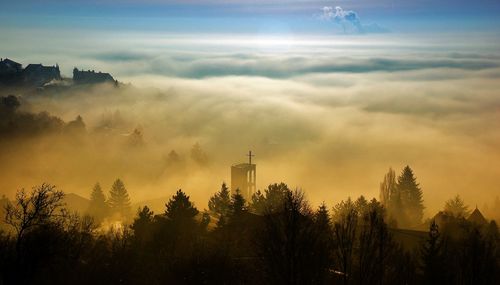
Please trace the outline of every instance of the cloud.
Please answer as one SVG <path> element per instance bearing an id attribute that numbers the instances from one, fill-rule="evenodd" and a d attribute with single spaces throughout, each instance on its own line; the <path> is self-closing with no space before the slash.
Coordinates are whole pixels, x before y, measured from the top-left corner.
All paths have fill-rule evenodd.
<path id="1" fill-rule="evenodd" d="M 308 74 L 321 73 L 361 73 L 384 72 L 393 72 L 434 69 L 484 70 L 500 67 L 500 62 L 485 59 L 444 58 L 429 58 L 423 59 L 403 57 L 386 57 L 356 58 L 345 56 L 333 58 L 329 56 L 318 55 L 313 58 L 308 56 L 298 55 L 275 57 L 268 57 L 253 53 L 228 55 L 221 56 L 201 55 L 193 54 L 189 56 L 179 57 L 174 55 L 166 56 L 158 56 L 141 63 L 141 69 L 136 68 L 131 70 L 129 76 L 137 75 L 142 73 L 161 74 L 166 76 L 190 78 L 202 78 L 232 76 L 251 76 L 273 78 L 290 78 Z"/>
<path id="2" fill-rule="evenodd" d="M 174 37 L 125 34 L 87 40 L 85 45 L 64 39 L 50 38 L 36 32 L 32 38 L 44 43 L 33 52 L 34 45 L 17 44 L 14 40 L 0 47 L 10 57 L 9 44 L 19 48 L 10 50 L 20 62 L 58 63 L 71 69 L 75 64 L 112 73 L 117 78 L 140 87 L 76 89 L 69 92 L 40 92 L 27 97 L 34 115 L 45 110 L 67 122 L 81 114 L 90 134 L 83 141 L 67 143 L 63 138 L 39 138 L 8 143 L 6 135 L 0 143 L 0 190 L 12 195 L 16 189 L 50 181 L 67 191 L 87 195 L 96 181 L 109 186 L 116 177 L 123 177 L 133 200 L 169 196 L 180 187 L 187 191 L 201 208 L 223 180 L 229 182 L 229 165 L 245 160 L 244 154 L 251 148 L 257 155 L 258 187 L 262 189 L 268 183 L 281 181 L 304 188 L 313 203 L 324 201 L 330 204 L 349 195 L 376 197 L 380 180 L 389 166 L 396 168 L 409 164 L 413 167 L 423 188 L 426 207 L 432 211 L 437 210 L 447 198 L 459 193 L 471 204 L 480 204 L 496 193 L 500 169 L 492 166 L 491 161 L 500 161 L 499 77 L 500 69 L 496 41 L 471 41 L 460 34 L 454 39 L 405 38 L 390 34 L 348 38 L 341 36 L 292 42 L 283 48 L 260 50 L 261 39 L 226 39 L 197 37 L 180 41 Z M 167 168 L 165 158 L 173 149 L 188 162 L 190 147 L 198 141 L 213 162 L 206 170 L 188 164 L 185 168 Z M 132 132 L 139 125 L 143 131 L 144 145 L 138 149 L 125 146 L 123 134 Z M 109 132 L 97 132 L 105 124 Z M 448 183 L 452 177 L 461 183 Z M 471 186 L 482 191 L 470 192 Z"/>
<path id="3" fill-rule="evenodd" d="M 329 21 L 333 21 L 341 26 L 345 34 L 352 33 L 383 33 L 388 32 L 388 30 L 376 24 L 363 25 L 358 15 L 355 11 L 349 10 L 345 10 L 339 6 L 334 7 L 329 6 L 322 7 L 323 13 L 320 17 L 321 19 Z"/>

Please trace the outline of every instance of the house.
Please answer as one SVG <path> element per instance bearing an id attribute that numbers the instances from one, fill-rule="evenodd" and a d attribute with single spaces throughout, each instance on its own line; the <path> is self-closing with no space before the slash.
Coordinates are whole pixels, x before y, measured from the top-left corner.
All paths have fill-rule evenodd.
<path id="1" fill-rule="evenodd" d="M 23 71 L 23 77 L 26 84 L 38 86 L 42 86 L 48 83 L 53 80 L 61 80 L 60 70 L 58 65 L 52 66 L 44 66 L 41 64 L 29 64 Z"/>
<path id="2" fill-rule="evenodd" d="M 488 223 L 484 216 L 482 214 L 477 207 L 476 208 L 467 219 L 468 221 L 478 225 L 484 225 Z"/>
<path id="3" fill-rule="evenodd" d="M 90 71 L 79 70 L 75 67 L 73 71 L 73 79 L 74 83 L 79 84 L 92 84 L 107 83 L 105 82 L 112 83 L 116 83 L 115 79 L 108 73 L 96 72 L 94 70 Z"/>
<path id="4" fill-rule="evenodd" d="M 22 72 L 22 64 L 20 64 L 7 58 L 3 59 L 0 59 L 0 74 L 13 74 L 17 73 Z"/>

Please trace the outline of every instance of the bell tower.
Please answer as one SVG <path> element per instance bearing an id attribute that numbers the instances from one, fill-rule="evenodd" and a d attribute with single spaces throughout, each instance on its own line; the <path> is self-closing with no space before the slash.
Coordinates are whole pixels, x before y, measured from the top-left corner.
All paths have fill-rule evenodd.
<path id="1" fill-rule="evenodd" d="M 247 155 L 248 157 L 248 163 L 242 163 L 231 166 L 231 192 L 235 194 L 238 189 L 240 193 L 248 202 L 256 190 L 256 164 L 252 164 L 252 159 L 255 155 L 250 150 Z"/>

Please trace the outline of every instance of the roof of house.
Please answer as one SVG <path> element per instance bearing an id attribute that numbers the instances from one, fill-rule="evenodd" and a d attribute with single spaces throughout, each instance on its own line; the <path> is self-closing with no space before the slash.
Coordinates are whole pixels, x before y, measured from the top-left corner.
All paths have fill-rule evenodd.
<path id="1" fill-rule="evenodd" d="M 12 65 L 19 67 L 22 66 L 21 64 L 7 58 L 4 59 L 0 62 L 3 62 L 5 64 L 13 66 Z"/>
<path id="2" fill-rule="evenodd" d="M 476 208 L 471 214 L 468 219 L 468 221 L 479 224 L 483 224 L 487 223 L 487 221 L 477 207 Z"/>

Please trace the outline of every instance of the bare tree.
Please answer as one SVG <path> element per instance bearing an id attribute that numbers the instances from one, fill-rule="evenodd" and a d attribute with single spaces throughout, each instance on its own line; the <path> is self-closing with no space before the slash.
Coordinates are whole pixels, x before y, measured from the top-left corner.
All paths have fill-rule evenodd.
<path id="1" fill-rule="evenodd" d="M 56 211 L 63 206 L 64 193 L 62 191 L 56 190 L 55 186 L 43 183 L 42 185 L 33 187 L 31 192 L 27 193 L 24 189 L 19 190 L 16 194 L 15 200 L 5 206 L 5 222 L 16 230 L 17 240 L 16 247 L 18 251 L 22 240 L 25 234 L 32 229 L 45 224 L 58 215 Z M 65 211 L 61 211 L 60 215 L 63 215 Z"/>
<path id="2" fill-rule="evenodd" d="M 334 252 L 338 266 L 340 267 L 340 271 L 343 277 L 343 283 L 348 284 L 350 279 L 353 259 L 353 252 L 356 234 L 356 230 L 358 223 L 358 213 L 350 197 L 347 201 L 342 201 L 334 207 L 334 223 L 333 230 L 335 246 Z"/>

